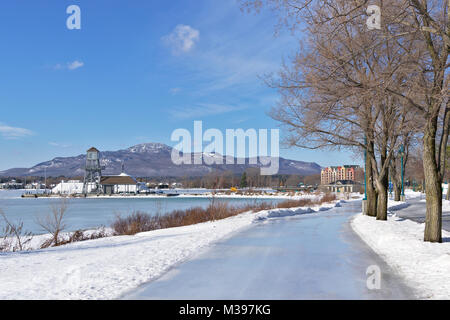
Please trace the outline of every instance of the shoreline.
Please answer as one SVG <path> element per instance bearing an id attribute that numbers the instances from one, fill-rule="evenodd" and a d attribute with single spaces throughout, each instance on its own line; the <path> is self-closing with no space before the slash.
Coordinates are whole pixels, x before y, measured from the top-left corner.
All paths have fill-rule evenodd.
<path id="1" fill-rule="evenodd" d="M 32 196 L 26 197 L 19 196 L 8 199 L 172 199 L 181 198 L 218 199 L 260 199 L 264 200 L 271 199 L 275 200 L 280 199 L 280 200 L 287 199 L 298 199 L 308 197 L 313 198 L 319 196 L 313 193 L 293 194 L 271 194 L 249 195 L 229 194 L 231 195 L 223 194 L 216 194 L 207 193 L 203 194 L 180 194 L 169 196 L 166 194 L 155 195 L 157 194 L 127 195 L 88 195 L 87 197 L 77 196 L 54 195 L 33 197 Z"/>

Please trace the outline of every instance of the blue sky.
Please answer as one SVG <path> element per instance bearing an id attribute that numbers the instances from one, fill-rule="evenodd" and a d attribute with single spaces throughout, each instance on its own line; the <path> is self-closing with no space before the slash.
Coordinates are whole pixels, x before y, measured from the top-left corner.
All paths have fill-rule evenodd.
<path id="1" fill-rule="evenodd" d="M 273 35 L 277 20 L 271 11 L 254 14 L 242 13 L 236 1 L 202 0 L 183 1 L 69 0 L 24 0 L 20 1 L 1 1 L 0 6 L 1 71 L 0 78 L 0 170 L 16 167 L 28 167 L 55 157 L 78 155 L 93 145 L 102 150 L 115 150 L 146 142 L 158 142 L 175 145 L 170 139 L 171 132 L 179 127 L 193 130 L 193 120 L 202 120 L 205 128 L 231 129 L 242 128 L 278 128 L 277 123 L 268 117 L 267 113 L 277 100 L 277 92 L 267 87 L 259 77 L 277 71 L 282 63 L 297 47 L 297 42 L 288 31 L 281 31 L 277 37 Z M 298 160 L 314 161 L 324 166 L 356 162 L 348 152 L 326 152 L 297 149 L 281 149 L 281 156 Z M 66 8 L 74 3 L 81 8 L 81 30 L 68 30 L 66 26 Z"/>

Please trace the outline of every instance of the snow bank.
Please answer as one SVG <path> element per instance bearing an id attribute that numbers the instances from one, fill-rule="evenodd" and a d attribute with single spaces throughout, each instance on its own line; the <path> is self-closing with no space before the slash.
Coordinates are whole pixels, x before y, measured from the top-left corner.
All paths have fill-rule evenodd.
<path id="1" fill-rule="evenodd" d="M 23 244 L 23 250 L 26 251 L 36 250 L 40 249 L 43 244 L 47 241 L 53 238 L 51 234 L 39 234 L 41 235 L 24 236 L 26 235 L 21 236 L 21 240 Z M 83 236 L 87 238 L 97 234 L 102 234 L 106 237 L 110 237 L 114 235 L 114 231 L 112 228 L 100 227 L 99 228 L 87 230 L 83 230 Z M 59 236 L 59 241 L 68 241 L 75 232 L 62 232 Z M 12 251 L 12 248 L 18 246 L 18 242 L 16 237 L 9 237 L 8 240 L 11 246 L 10 251 Z M 1 243 L 4 238 L 0 238 L 0 245 Z M 97 238 L 101 238 L 98 235 Z M 0 255 L 1 258 L 1 252 Z"/>
<path id="2" fill-rule="evenodd" d="M 450 211 L 450 201 L 448 200 L 443 199 L 445 200 L 443 200 L 442 209 L 445 213 L 446 212 Z"/>
<path id="3" fill-rule="evenodd" d="M 256 214 L 256 221 L 266 220 L 266 219 L 292 216 L 317 212 L 330 210 L 332 208 L 341 206 L 341 204 L 346 202 L 342 200 L 338 200 L 329 203 L 325 203 L 319 206 L 305 207 L 294 208 L 284 209 L 277 209 L 265 210 L 260 212 Z"/>
<path id="4" fill-rule="evenodd" d="M 403 209 L 409 206 L 410 205 L 406 202 L 397 201 L 389 200 L 388 203 L 388 207 L 390 212 L 396 211 L 402 209 Z"/>
<path id="5" fill-rule="evenodd" d="M 26 252 L 0 254 L 0 299 L 113 299 L 136 287 L 161 275 L 174 265 L 186 260 L 217 241 L 249 226 L 258 221 L 276 217 L 288 216 L 319 211 L 339 205 L 339 200 L 319 207 L 267 210 L 256 213 L 247 212 L 227 219 L 188 226 L 141 233 L 134 236 L 118 236 L 70 244 L 62 247 Z"/>
<path id="6" fill-rule="evenodd" d="M 419 197 L 424 196 L 424 193 L 418 191 L 414 191 L 411 189 L 405 189 L 405 195 L 406 199 L 416 198 Z"/>
<path id="7" fill-rule="evenodd" d="M 378 221 L 373 218 L 359 214 L 352 220 L 351 224 L 356 233 L 375 251 L 390 265 L 404 277 L 411 287 L 416 289 L 420 299 L 450 299 L 450 232 L 443 231 L 444 244 L 423 242 L 424 224 L 397 217 L 393 214 L 389 214 L 388 221 Z M 390 203 L 390 207 L 398 209 L 405 203 Z"/>

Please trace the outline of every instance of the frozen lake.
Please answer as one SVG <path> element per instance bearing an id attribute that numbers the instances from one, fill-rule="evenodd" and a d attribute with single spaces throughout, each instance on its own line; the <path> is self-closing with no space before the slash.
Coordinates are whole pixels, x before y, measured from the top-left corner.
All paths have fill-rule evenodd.
<path id="1" fill-rule="evenodd" d="M 204 198 L 184 197 L 180 198 L 174 197 L 164 197 L 158 198 L 152 197 L 146 198 L 102 198 L 70 199 L 67 214 L 67 230 L 72 231 L 80 229 L 90 229 L 102 226 L 109 227 L 116 215 L 126 216 L 135 211 L 145 212 L 151 214 L 161 213 L 162 214 L 170 212 L 176 209 L 184 209 L 192 207 L 205 207 L 211 203 L 210 199 Z M 20 198 L 21 194 L 25 192 L 21 190 L 0 190 L 0 208 L 12 222 L 23 221 L 25 230 L 37 234 L 44 233 L 36 222 L 37 217 L 44 217 L 51 212 L 51 206 L 59 203 L 61 199 L 53 199 L 41 198 L 37 199 L 29 198 Z M 216 201 L 227 202 L 234 205 L 244 205 L 248 203 L 261 202 L 276 202 L 281 200 L 271 199 L 253 199 L 234 198 L 230 199 L 216 199 Z M 3 222 L 0 220 L 0 227 L 3 227 Z"/>

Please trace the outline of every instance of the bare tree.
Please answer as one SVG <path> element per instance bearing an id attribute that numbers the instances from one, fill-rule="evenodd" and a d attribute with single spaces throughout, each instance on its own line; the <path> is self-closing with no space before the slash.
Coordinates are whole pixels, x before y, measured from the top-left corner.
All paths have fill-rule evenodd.
<path id="1" fill-rule="evenodd" d="M 450 146 L 447 146 L 446 151 L 446 159 L 447 157 L 446 166 L 446 172 L 445 174 L 447 178 L 447 182 L 448 186 L 447 187 L 446 200 L 450 200 L 450 190 L 449 185 L 450 187 L 449 178 L 449 173 L 448 171 L 449 163 L 448 159 L 450 158 Z"/>
<path id="2" fill-rule="evenodd" d="M 23 231 L 23 222 L 21 221 L 16 224 L 10 221 L 2 210 L 0 210 L 0 215 L 2 219 L 6 225 L 3 230 L 3 240 L 1 245 L 0 243 L 0 251 L 22 251 L 25 249 L 25 245 L 32 241 L 33 237 L 31 233 Z"/>
<path id="3" fill-rule="evenodd" d="M 410 132 L 405 133 L 402 137 L 402 150 L 398 150 L 393 157 L 390 164 L 390 175 L 392 179 L 394 191 L 394 201 L 400 201 L 401 197 L 402 186 L 401 182 L 402 176 L 405 177 L 406 170 L 411 152 L 410 150 L 417 151 L 417 147 L 419 143 L 418 137 L 412 129 Z M 400 153 L 403 152 L 403 154 Z"/>
<path id="4" fill-rule="evenodd" d="M 423 162 L 421 157 L 422 151 L 422 145 L 417 145 L 409 155 L 407 164 L 405 172 L 407 179 L 416 184 L 421 186 L 424 185 L 424 177 Z"/>
<path id="5" fill-rule="evenodd" d="M 52 237 L 49 242 L 43 246 L 60 246 L 60 236 L 62 232 L 66 229 L 65 217 L 68 207 L 68 200 L 64 198 L 57 204 L 53 204 L 51 207 L 51 213 L 43 218 L 37 218 L 37 222 L 41 227 L 45 231 L 52 235 Z"/>
<path id="6" fill-rule="evenodd" d="M 384 92 L 384 83 L 389 82 L 392 87 L 397 87 L 408 76 L 410 71 L 404 60 L 405 53 L 415 50 L 411 44 L 401 46 L 394 40 L 386 42 L 383 46 L 372 46 L 378 39 L 379 35 L 367 33 L 365 22 L 362 16 L 349 22 L 344 14 L 327 22 L 327 17 L 338 12 L 348 12 L 348 1 L 335 1 L 333 6 L 316 8 L 314 18 L 309 20 L 309 38 L 305 48 L 295 56 L 291 65 L 284 65 L 278 81 L 272 80 L 269 84 L 279 89 L 281 97 L 280 105 L 272 111 L 272 117 L 284 124 L 288 132 L 286 141 L 289 145 L 312 149 L 323 148 L 345 148 L 357 152 L 363 150 L 368 154 L 366 163 L 368 200 L 368 214 L 383 220 L 387 220 L 387 196 L 389 163 L 398 145 L 399 137 L 410 129 L 411 119 L 406 116 L 405 103 L 395 95 Z M 395 69 L 397 82 L 391 81 Z"/>
<path id="7" fill-rule="evenodd" d="M 410 108 L 419 112 L 424 121 L 423 136 L 423 160 L 426 190 L 426 216 L 424 240 L 431 242 L 442 242 L 442 184 L 445 171 L 447 142 L 450 128 L 450 107 L 448 99 L 448 88 L 449 82 L 447 68 L 449 67 L 448 56 L 450 49 L 450 0 L 433 1 L 415 0 L 405 1 L 405 13 L 398 17 L 391 16 L 392 24 L 403 26 L 405 34 L 416 34 L 414 41 L 425 49 L 425 55 L 415 63 L 419 72 L 409 83 L 410 90 L 389 90 L 394 94 L 398 96 L 408 103 Z"/>
<path id="8" fill-rule="evenodd" d="M 392 68 L 381 77 L 384 81 L 378 83 L 379 87 L 387 94 L 395 96 L 413 112 L 417 112 L 424 122 L 421 130 L 423 149 L 423 160 L 426 189 L 426 223 L 424 241 L 442 242 L 442 185 L 446 159 L 445 154 L 450 126 L 450 106 L 448 100 L 448 56 L 450 49 L 450 0 L 386 0 L 379 3 L 382 10 L 382 29 L 370 32 L 375 37 L 373 42 L 360 47 L 360 54 L 377 47 L 384 47 L 394 44 L 403 50 L 402 68 Z M 267 5 L 280 13 L 280 22 L 295 29 L 306 23 L 308 30 L 314 29 L 321 24 L 335 26 L 334 30 L 328 30 L 326 35 L 331 39 L 342 33 L 365 13 L 369 1 L 365 0 L 342 1 L 331 0 L 247 0 L 242 7 L 259 10 L 263 5 Z M 354 57 L 354 53 L 343 56 L 342 64 L 349 64 Z M 387 152 L 386 161 L 393 151 L 391 142 L 391 152 Z M 390 54 L 382 54 L 381 58 L 389 58 Z M 384 158 L 384 150 L 382 146 L 380 155 Z M 319 14 L 324 8 L 327 14 Z M 350 44 L 342 42 L 343 47 Z M 384 179 L 383 174 L 377 176 Z M 369 147 L 365 149 L 370 153 Z M 377 186 L 383 185 L 378 182 Z"/>

